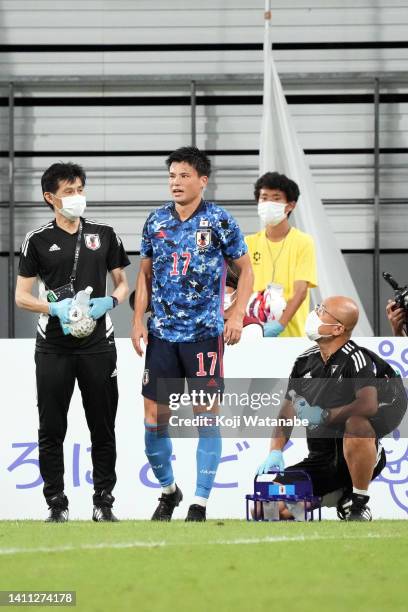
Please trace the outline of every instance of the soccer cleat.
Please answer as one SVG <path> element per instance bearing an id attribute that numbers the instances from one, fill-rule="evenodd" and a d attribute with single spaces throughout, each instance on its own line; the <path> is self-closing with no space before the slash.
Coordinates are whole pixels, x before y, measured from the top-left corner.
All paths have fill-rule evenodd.
<path id="1" fill-rule="evenodd" d="M 68 499 L 63 493 L 47 499 L 49 506 L 49 515 L 45 521 L 51 523 L 62 523 L 67 522 L 69 517 L 68 506 Z"/>
<path id="2" fill-rule="evenodd" d="M 192 504 L 189 508 L 187 516 L 185 520 L 185 522 L 205 522 L 206 520 L 206 509 L 205 507 L 198 504 Z"/>
<path id="3" fill-rule="evenodd" d="M 351 497 L 352 502 L 348 516 L 346 518 L 347 521 L 372 521 L 372 517 L 370 509 L 367 505 L 368 499 L 369 501 L 369 496 L 353 493 Z"/>
<path id="4" fill-rule="evenodd" d="M 94 506 L 93 511 L 92 520 L 96 522 L 119 522 L 119 520 L 113 513 L 111 507 L 101 506 Z"/>
<path id="5" fill-rule="evenodd" d="M 351 492 L 345 492 L 337 504 L 337 515 L 340 520 L 347 520 L 350 513 L 350 509 L 352 505 Z"/>
<path id="6" fill-rule="evenodd" d="M 94 504 L 93 509 L 92 520 L 96 522 L 119 522 L 119 521 L 112 511 L 112 506 L 115 499 L 112 494 L 103 490 L 101 491 L 95 491 L 93 498 Z"/>
<path id="7" fill-rule="evenodd" d="M 349 514 L 346 520 L 349 521 L 372 521 L 372 517 L 370 509 L 368 506 L 352 506 Z"/>
<path id="8" fill-rule="evenodd" d="M 68 509 L 62 509 L 55 507 L 50 507 L 49 510 L 49 515 L 45 520 L 45 522 L 61 523 L 69 521 L 68 520 Z"/>
<path id="9" fill-rule="evenodd" d="M 176 491 L 170 494 L 166 494 L 162 493 L 161 497 L 159 499 L 159 503 L 156 509 L 151 518 L 152 521 L 170 521 L 174 510 L 179 504 L 183 500 L 183 495 L 181 491 L 176 484 Z"/>

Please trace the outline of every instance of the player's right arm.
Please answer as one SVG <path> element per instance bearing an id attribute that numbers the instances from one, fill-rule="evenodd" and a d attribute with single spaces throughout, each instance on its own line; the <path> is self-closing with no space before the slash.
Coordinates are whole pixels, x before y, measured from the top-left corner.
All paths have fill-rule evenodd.
<path id="1" fill-rule="evenodd" d="M 141 339 L 147 346 L 148 340 L 148 332 L 144 322 L 144 315 L 150 302 L 152 289 L 152 258 L 142 258 L 136 282 L 135 293 L 134 313 L 131 337 L 134 348 L 139 356 L 143 356 L 143 350 L 141 346 Z"/>
<path id="2" fill-rule="evenodd" d="M 26 277 L 18 275 L 17 279 L 15 295 L 15 300 L 17 307 L 34 312 L 49 314 L 49 304 L 32 295 L 32 292 L 36 277 Z"/>
<path id="3" fill-rule="evenodd" d="M 268 472 L 273 469 L 284 470 L 284 466 L 283 449 L 290 438 L 293 430 L 293 426 L 284 426 L 278 424 L 273 431 L 270 443 L 270 450 L 269 454 L 257 470 L 258 475 Z M 293 390 L 296 391 L 296 380 L 298 376 L 297 367 L 298 360 L 296 360 L 290 376 L 286 395 L 279 412 L 278 419 L 284 419 L 288 422 L 293 422 L 296 415 L 295 411 L 289 392 Z"/>
<path id="4" fill-rule="evenodd" d="M 271 439 L 270 450 L 282 450 L 285 445 L 291 437 L 293 426 L 285 426 L 277 425 L 274 429 Z M 285 419 L 293 422 L 293 420 L 296 415 L 293 404 L 289 399 L 285 399 L 279 412 L 278 419 Z"/>
<path id="5" fill-rule="evenodd" d="M 286 395 L 279 412 L 278 419 L 284 419 L 288 422 L 293 422 L 296 412 L 293 403 L 291 395 L 293 392 L 298 393 L 298 384 L 299 374 L 298 370 L 299 358 L 294 363 L 288 382 L 288 385 Z M 270 449 L 271 451 L 276 450 L 282 450 L 285 445 L 291 437 L 293 426 L 284 426 L 278 425 L 274 428 L 271 440 Z"/>
<path id="6" fill-rule="evenodd" d="M 40 273 L 39 258 L 30 233 L 28 233 L 21 247 L 19 264 L 15 295 L 15 302 L 18 307 L 32 312 L 49 314 L 49 303 L 45 301 L 33 296 L 33 287 Z"/>
<path id="7" fill-rule="evenodd" d="M 270 446 L 270 450 L 269 454 L 257 470 L 258 475 L 269 472 L 270 470 L 275 469 L 284 470 L 283 448 L 290 438 L 293 428 L 294 427 L 277 425 L 274 429 L 271 439 Z M 292 402 L 287 399 L 285 399 L 280 410 L 278 418 L 294 421 L 293 420 L 295 413 Z"/>

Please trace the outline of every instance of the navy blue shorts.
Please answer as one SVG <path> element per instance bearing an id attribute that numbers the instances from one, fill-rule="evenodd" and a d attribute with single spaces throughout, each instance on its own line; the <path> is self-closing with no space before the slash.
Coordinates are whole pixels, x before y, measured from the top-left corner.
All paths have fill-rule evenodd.
<path id="1" fill-rule="evenodd" d="M 149 333 L 146 351 L 145 367 L 142 383 L 142 396 L 162 404 L 167 404 L 169 395 L 175 393 L 184 393 L 186 379 L 190 393 L 194 388 L 198 393 L 201 389 L 206 392 L 222 393 L 224 388 L 223 375 L 223 364 L 224 342 L 223 335 L 205 340 L 194 342 L 171 342 L 160 339 Z"/>

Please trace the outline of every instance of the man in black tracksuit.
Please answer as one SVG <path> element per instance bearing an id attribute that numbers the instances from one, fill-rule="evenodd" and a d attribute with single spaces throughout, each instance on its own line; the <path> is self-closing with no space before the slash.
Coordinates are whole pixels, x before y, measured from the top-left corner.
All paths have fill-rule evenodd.
<path id="1" fill-rule="evenodd" d="M 28 233 L 22 245 L 16 291 L 16 303 L 21 308 L 40 313 L 37 329 L 35 356 L 39 419 L 39 452 L 40 470 L 44 483 L 44 494 L 50 510 L 48 522 L 63 522 L 68 520 L 68 500 L 64 493 L 64 481 L 63 444 L 67 428 L 67 415 L 76 380 L 81 392 L 87 422 L 91 435 L 94 490 L 93 521 L 117 521 L 112 512 L 113 497 L 112 492 L 116 481 L 115 466 L 116 459 L 115 422 L 118 399 L 115 340 L 109 311 L 126 298 L 128 289 L 124 268 L 130 263 L 120 239 L 111 226 L 86 219 L 82 216 L 86 203 L 83 191 L 86 179 L 83 169 L 75 164 L 56 163 L 52 165 L 41 178 L 44 200 L 54 212 L 55 218 L 36 230 Z M 74 295 L 88 286 L 92 287 L 89 315 L 96 321 L 96 326 L 90 335 L 81 338 L 75 337 L 68 332 L 69 313 Z M 111 295 L 106 297 L 106 279 L 109 271 L 115 288 Z M 33 297 L 32 292 L 36 279 L 39 283 L 39 298 Z"/>
<path id="2" fill-rule="evenodd" d="M 317 343 L 299 356 L 294 364 L 288 385 L 288 391 L 279 416 L 291 419 L 295 414 L 308 422 L 307 432 L 308 456 L 300 462 L 285 468 L 282 451 L 291 434 L 291 428 L 276 427 L 272 437 L 270 454 L 259 468 L 259 474 L 275 469 L 282 471 L 276 479 L 281 485 L 291 484 L 299 480 L 299 470 L 308 474 L 312 482 L 314 495 L 321 497 L 323 506 L 336 498 L 339 518 L 350 521 L 371 521 L 368 490 L 370 482 L 380 474 L 386 463 L 385 453 L 380 443 L 380 439 L 395 430 L 400 424 L 407 410 L 407 395 L 401 378 L 392 367 L 373 352 L 356 344 L 350 337 L 358 319 L 358 307 L 351 299 L 339 296 L 327 298 L 308 315 L 305 330 L 309 338 Z M 297 510 L 304 516 L 303 504 L 300 508 L 280 508 L 282 518 L 288 519 Z"/>

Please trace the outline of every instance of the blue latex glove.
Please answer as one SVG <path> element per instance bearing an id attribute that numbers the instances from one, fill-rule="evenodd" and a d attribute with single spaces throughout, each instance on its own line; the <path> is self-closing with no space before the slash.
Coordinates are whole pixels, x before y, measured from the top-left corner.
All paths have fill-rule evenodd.
<path id="1" fill-rule="evenodd" d="M 90 303 L 90 308 L 89 313 L 92 318 L 96 320 L 100 318 L 113 308 L 113 299 L 110 295 L 105 297 L 91 299 L 89 305 Z"/>
<path id="2" fill-rule="evenodd" d="M 293 406 L 295 411 L 297 415 L 300 419 L 307 419 L 309 423 L 309 427 L 311 426 L 316 427 L 322 423 L 323 419 L 323 409 L 316 405 L 312 406 L 302 397 L 297 397 L 293 402 Z"/>
<path id="3" fill-rule="evenodd" d="M 279 323 L 279 321 L 274 320 L 264 324 L 263 333 L 264 337 L 277 337 L 284 330 L 284 326 Z"/>
<path id="4" fill-rule="evenodd" d="M 49 305 L 49 314 L 52 316 L 58 317 L 63 331 L 64 335 L 68 335 L 70 332 L 66 325 L 70 323 L 69 314 L 72 304 L 72 298 L 67 298 L 59 302 L 51 302 Z"/>
<path id="5" fill-rule="evenodd" d="M 282 451 L 278 450 L 272 450 L 264 462 L 258 467 L 257 474 L 260 475 L 266 473 L 273 469 L 278 469 L 283 472 L 284 468 L 284 460 Z"/>

